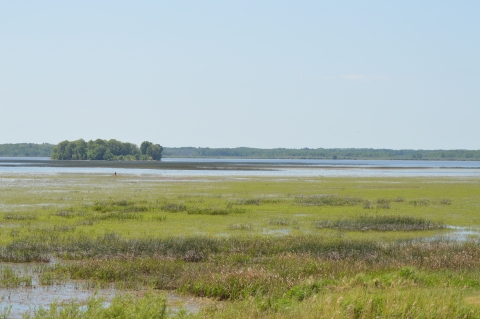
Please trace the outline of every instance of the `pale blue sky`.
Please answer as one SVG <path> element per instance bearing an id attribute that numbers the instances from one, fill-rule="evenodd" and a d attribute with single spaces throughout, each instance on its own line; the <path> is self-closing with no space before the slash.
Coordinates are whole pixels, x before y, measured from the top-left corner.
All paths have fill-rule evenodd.
<path id="1" fill-rule="evenodd" d="M 1 1 L 0 6 L 0 143 L 41 142 L 57 143 L 62 140 L 110 138 L 137 143 L 147 140 L 167 146 L 237 147 L 242 146 L 269 148 L 334 147 L 440 149 L 480 149 L 480 1 L 121 1 Z"/>

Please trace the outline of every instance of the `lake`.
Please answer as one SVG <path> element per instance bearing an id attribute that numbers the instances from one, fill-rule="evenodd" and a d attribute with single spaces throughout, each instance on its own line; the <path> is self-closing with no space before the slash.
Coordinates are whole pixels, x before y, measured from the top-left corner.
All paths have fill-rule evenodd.
<path id="1" fill-rule="evenodd" d="M 171 176 L 274 176 L 308 177 L 323 176 L 327 177 L 356 176 L 372 177 L 419 176 L 456 176 L 475 177 L 480 176 L 480 161 L 444 161 L 392 160 L 321 160 L 299 159 L 227 159 L 205 158 L 164 158 L 161 162 L 151 161 L 125 162 L 91 161 L 53 161 L 48 158 L 24 158 L 0 158 L 0 174 L 24 173 L 32 174 L 74 173 L 121 174 L 147 174 Z"/>

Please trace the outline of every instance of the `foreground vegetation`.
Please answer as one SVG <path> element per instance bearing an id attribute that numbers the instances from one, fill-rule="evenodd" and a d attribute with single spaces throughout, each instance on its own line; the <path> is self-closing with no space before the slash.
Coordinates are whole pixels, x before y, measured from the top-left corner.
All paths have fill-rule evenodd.
<path id="1" fill-rule="evenodd" d="M 61 260 L 56 264 L 43 267 L 38 271 L 39 281 L 45 286 L 72 280 L 84 280 L 100 287 L 114 285 L 123 292 L 107 308 L 101 299 L 93 297 L 86 304 L 74 303 L 42 309 L 28 316 L 32 318 L 85 318 L 89 317 L 162 318 L 166 316 L 212 318 L 256 317 L 261 318 L 480 318 L 480 244 L 475 236 L 465 241 L 449 241 L 440 238 L 452 227 L 479 226 L 477 214 L 480 203 L 478 196 L 480 181 L 474 178 L 204 178 L 185 177 L 66 175 L 3 175 L 0 194 L 1 221 L 0 236 L 0 261 L 20 263 Z M 198 313 L 170 312 L 164 296 L 155 291 L 173 291 L 198 298 L 208 298 L 216 301 Z M 4 287 L 29 287 L 32 280 L 5 267 L 0 283 Z M 149 289 L 145 296 L 136 297 L 126 292 Z"/>

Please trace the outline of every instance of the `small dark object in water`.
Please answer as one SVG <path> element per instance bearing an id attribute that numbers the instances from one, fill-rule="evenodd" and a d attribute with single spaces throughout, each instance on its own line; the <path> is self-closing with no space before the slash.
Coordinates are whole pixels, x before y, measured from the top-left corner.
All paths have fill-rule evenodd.
<path id="1" fill-rule="evenodd" d="M 115 177 L 117 175 L 115 171 L 114 173 Z"/>

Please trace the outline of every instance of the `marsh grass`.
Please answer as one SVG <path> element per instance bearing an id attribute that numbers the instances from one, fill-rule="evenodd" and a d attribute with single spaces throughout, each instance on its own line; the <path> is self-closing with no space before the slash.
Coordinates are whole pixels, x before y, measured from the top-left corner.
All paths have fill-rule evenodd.
<path id="1" fill-rule="evenodd" d="M 268 220 L 268 224 L 270 225 L 277 226 L 287 226 L 294 225 L 292 226 L 298 225 L 298 220 L 296 220 L 288 218 L 284 218 L 276 217 L 278 218 L 273 218 Z"/>
<path id="2" fill-rule="evenodd" d="M 193 296 L 225 300 L 219 307 L 208 307 L 195 317 L 204 318 L 396 318 L 479 318 L 478 305 L 466 303 L 465 297 L 480 292 L 480 245 L 477 241 L 409 240 L 418 237 L 436 236 L 438 232 L 409 231 L 416 228 L 431 230 L 432 218 L 456 226 L 480 225 L 477 215 L 479 182 L 475 179 L 373 178 L 287 178 L 244 178 L 237 180 L 229 178 L 190 178 L 167 183 L 157 177 L 140 176 L 134 184 L 126 179 L 83 174 L 40 177 L 39 185 L 29 177 L 12 177 L 18 184 L 1 184 L 1 195 L 10 215 L 35 215 L 38 219 L 4 219 L 0 233 L 0 261 L 17 263 L 56 260 L 61 262 L 38 273 L 40 282 L 49 285 L 66 280 L 81 280 L 92 287 L 114 286 L 118 289 L 167 289 Z M 371 209 L 390 209 L 387 214 L 357 216 L 368 200 Z M 76 304 L 67 315 L 81 317 L 86 308 Z M 60 318 L 61 305 L 57 305 L 55 311 L 38 318 Z M 313 225 L 337 226 L 319 231 L 305 226 Z M 270 231 L 288 229 L 287 235 Z M 45 203 L 43 209 L 38 209 L 39 203 Z M 452 214 L 452 201 L 456 210 Z"/>
<path id="3" fill-rule="evenodd" d="M 230 201 L 228 204 L 229 206 L 238 205 L 256 205 L 256 206 L 264 204 L 276 204 L 281 203 L 285 201 L 284 199 L 277 198 L 261 197 L 257 197 L 255 198 L 246 198 L 238 199 L 234 201 Z"/>
<path id="4" fill-rule="evenodd" d="M 429 199 L 423 198 L 425 199 L 419 199 L 411 200 L 410 203 L 411 204 L 414 206 L 428 206 L 430 202 Z"/>
<path id="5" fill-rule="evenodd" d="M 23 319 L 60 319 L 69 318 L 73 319 L 90 318 L 127 318 L 136 319 L 167 318 L 167 311 L 166 300 L 163 295 L 152 293 L 146 293 L 143 297 L 137 298 L 129 294 L 118 295 L 112 300 L 108 306 L 105 306 L 105 299 L 94 296 L 87 300 L 86 305 L 79 302 L 62 303 L 62 304 L 55 303 L 51 304 L 49 308 L 40 308 L 35 310 L 33 314 L 25 313 Z"/>
<path id="6" fill-rule="evenodd" d="M 391 200 L 383 198 L 382 198 L 374 201 L 372 201 L 368 200 L 364 201 L 363 206 L 364 209 L 375 209 L 373 208 L 382 209 L 390 209 L 391 207 Z"/>
<path id="7" fill-rule="evenodd" d="M 298 196 L 293 200 L 294 205 L 307 206 L 347 206 L 356 205 L 365 201 L 360 198 L 356 197 L 345 196 L 323 195 L 314 195 L 310 196 Z"/>
<path id="8" fill-rule="evenodd" d="M 381 199 L 377 199 L 375 202 L 377 208 L 386 209 L 390 209 L 391 207 L 391 200 L 389 199 L 383 198 L 379 198 Z"/>
<path id="9" fill-rule="evenodd" d="M 440 203 L 443 205 L 451 205 L 451 200 L 449 199 L 443 199 L 439 201 L 441 202 Z"/>
<path id="10" fill-rule="evenodd" d="M 9 267 L 4 267 L 6 268 L 1 269 L 0 280 L 0 288 L 9 288 L 28 287 L 32 286 L 32 277 L 30 276 L 22 276 L 17 274 L 13 269 Z"/>
<path id="11" fill-rule="evenodd" d="M 160 222 L 163 222 L 167 220 L 167 216 L 163 215 L 155 215 L 157 216 L 153 216 L 152 219 L 152 220 Z"/>
<path id="12" fill-rule="evenodd" d="M 24 221 L 31 221 L 36 220 L 38 219 L 38 215 L 32 214 L 26 214 L 12 213 L 8 213 L 4 215 L 4 220 Z"/>
<path id="13" fill-rule="evenodd" d="M 187 206 L 183 204 L 173 203 L 169 203 L 161 206 L 161 208 L 163 211 L 172 212 L 182 212 L 187 210 Z"/>
<path id="14" fill-rule="evenodd" d="M 229 227 L 230 230 L 246 230 L 250 231 L 253 228 L 251 224 L 245 223 L 237 223 L 235 224 L 230 224 Z"/>
<path id="15" fill-rule="evenodd" d="M 68 219 L 72 219 L 78 217 L 82 217 L 86 215 L 86 212 L 82 210 L 80 211 L 76 211 L 72 208 L 68 208 L 70 209 L 63 209 L 51 214 L 50 216 L 55 216 L 62 217 Z"/>
<path id="16" fill-rule="evenodd" d="M 122 211 L 113 211 L 111 212 L 107 212 L 94 215 L 91 219 L 93 221 L 118 220 L 116 221 L 135 220 L 142 220 L 144 216 L 136 213 L 130 213 Z"/>
<path id="17" fill-rule="evenodd" d="M 384 215 L 376 215 L 372 216 L 368 215 L 361 215 L 351 219 L 327 220 L 314 221 L 314 227 L 319 229 L 326 228 L 350 231 L 422 231 L 446 228 L 444 225 L 421 218 L 417 218 L 406 216 Z"/>
<path id="18" fill-rule="evenodd" d="M 115 211 L 118 212 L 132 213 L 145 212 L 149 210 L 148 207 L 142 205 L 138 205 L 138 203 L 132 201 L 122 200 L 116 201 L 113 200 L 109 201 L 99 201 L 90 206 L 87 206 L 90 210 L 103 213 Z"/>
<path id="19" fill-rule="evenodd" d="M 221 215 L 238 214 L 242 214 L 246 213 L 247 210 L 243 208 L 235 207 L 229 207 L 225 208 L 217 207 L 208 207 L 204 208 L 196 207 L 192 207 L 187 210 L 187 214 L 192 215 Z"/>

